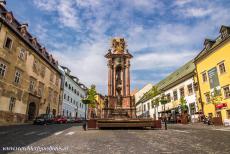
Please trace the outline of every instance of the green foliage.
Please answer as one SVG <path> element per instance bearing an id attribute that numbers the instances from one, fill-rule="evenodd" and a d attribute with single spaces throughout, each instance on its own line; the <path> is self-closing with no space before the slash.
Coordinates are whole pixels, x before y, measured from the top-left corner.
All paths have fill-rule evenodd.
<path id="1" fill-rule="evenodd" d="M 221 97 L 221 93 L 222 92 L 218 91 L 215 87 L 213 95 L 211 97 L 210 102 L 215 105 L 220 104 L 223 99 L 222 95 Z"/>
<path id="2" fill-rule="evenodd" d="M 165 97 L 165 95 L 162 95 L 159 101 L 161 101 L 159 102 L 163 105 L 168 103 L 168 101 Z"/>
<path id="3" fill-rule="evenodd" d="M 188 110 L 188 106 L 185 104 L 187 103 L 185 99 L 183 98 L 185 97 L 181 97 L 180 101 L 181 107 L 182 112 L 183 111 L 187 111 Z"/>
<path id="4" fill-rule="evenodd" d="M 89 106 L 89 107 L 94 108 L 96 107 L 96 97 L 97 93 L 96 90 L 96 86 L 94 85 L 90 85 L 92 86 L 88 89 L 87 94 L 87 98 L 83 100 L 83 102 L 87 102 Z"/>

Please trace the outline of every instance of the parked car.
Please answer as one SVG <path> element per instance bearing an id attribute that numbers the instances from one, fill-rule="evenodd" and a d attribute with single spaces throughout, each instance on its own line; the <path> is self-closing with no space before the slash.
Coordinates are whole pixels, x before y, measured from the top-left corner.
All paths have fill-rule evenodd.
<path id="1" fill-rule="evenodd" d="M 75 118 L 71 117 L 67 117 L 67 123 L 74 123 L 75 122 Z"/>
<path id="2" fill-rule="evenodd" d="M 60 123 L 58 124 L 67 123 L 67 118 L 59 115 L 60 116 L 55 117 L 54 119 L 54 123 Z"/>
<path id="3" fill-rule="evenodd" d="M 43 124 L 41 125 L 48 124 L 52 124 L 54 121 L 54 116 L 51 114 L 41 114 L 40 116 L 36 117 L 34 121 L 33 120 L 33 124 Z"/>
<path id="4" fill-rule="evenodd" d="M 84 121 L 84 119 L 80 118 L 75 118 L 75 123 L 80 123 Z"/>

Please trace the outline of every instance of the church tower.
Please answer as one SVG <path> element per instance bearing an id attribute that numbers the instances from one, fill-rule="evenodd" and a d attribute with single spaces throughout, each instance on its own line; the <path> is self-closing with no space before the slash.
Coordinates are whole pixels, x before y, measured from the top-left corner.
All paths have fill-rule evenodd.
<path id="1" fill-rule="evenodd" d="M 116 117 L 123 118 L 134 118 L 135 114 L 135 107 L 133 103 L 132 98 L 130 95 L 130 60 L 133 56 L 128 52 L 127 46 L 125 41 L 124 38 L 114 38 L 113 40 L 112 38 L 112 43 L 111 47 L 108 51 L 108 52 L 105 56 L 108 60 L 108 96 L 107 105 L 105 108 L 105 113 L 107 113 L 107 117 L 110 118 L 114 117 L 115 119 Z"/>

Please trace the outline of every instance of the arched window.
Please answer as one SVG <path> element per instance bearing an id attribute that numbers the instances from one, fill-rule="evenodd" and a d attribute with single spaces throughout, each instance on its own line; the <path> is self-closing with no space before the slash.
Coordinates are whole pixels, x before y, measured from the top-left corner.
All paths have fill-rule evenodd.
<path id="1" fill-rule="evenodd" d="M 65 86 L 68 87 L 68 83 L 66 82 L 65 81 Z"/>

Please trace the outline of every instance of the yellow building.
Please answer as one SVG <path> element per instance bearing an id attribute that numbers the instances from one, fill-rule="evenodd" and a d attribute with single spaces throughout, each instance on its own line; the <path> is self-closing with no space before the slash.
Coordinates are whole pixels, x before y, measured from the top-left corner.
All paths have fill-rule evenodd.
<path id="1" fill-rule="evenodd" d="M 97 104 L 96 107 L 96 113 L 98 118 L 103 118 L 103 108 L 105 107 L 104 96 L 100 95 L 102 94 L 97 94 L 96 97 Z"/>
<path id="2" fill-rule="evenodd" d="M 201 99 L 203 107 L 204 114 L 207 116 L 217 117 L 221 117 L 223 122 L 226 119 L 230 119 L 230 89 L 229 91 L 230 85 L 230 45 L 230 27 L 225 26 L 221 26 L 220 31 L 220 35 L 214 40 L 206 39 L 204 42 L 204 49 L 199 53 L 195 59 L 196 70 L 199 84 Z"/>
<path id="3" fill-rule="evenodd" d="M 31 35 L 28 31 L 28 24 L 21 24 L 14 18 L 13 13 L 8 11 L 5 7 L 3 3 L 0 3 L 0 121 L 5 122 L 23 122 L 26 120 L 32 120 L 36 116 L 40 114 L 47 113 L 58 114 L 61 109 L 59 108 L 61 100 L 59 99 L 62 92 L 60 88 L 61 80 L 61 74 L 58 69 L 58 62 L 47 52 L 45 48 L 40 45 L 36 38 Z"/>

